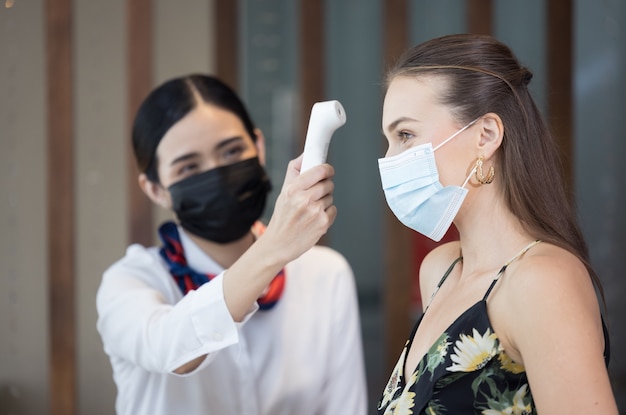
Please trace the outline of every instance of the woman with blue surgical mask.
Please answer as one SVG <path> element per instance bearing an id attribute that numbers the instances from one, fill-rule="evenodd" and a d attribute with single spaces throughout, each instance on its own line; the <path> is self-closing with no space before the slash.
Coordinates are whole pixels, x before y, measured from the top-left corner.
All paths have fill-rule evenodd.
<path id="1" fill-rule="evenodd" d="M 439 245 L 424 258 L 419 274 L 424 312 L 413 329 L 378 403 L 378 414 L 537 414 L 591 413 L 618 414 L 608 375 L 609 341 L 594 288 L 601 290 L 600 281 L 590 265 L 587 249 L 561 179 L 556 146 L 527 88 L 532 74 L 518 62 L 508 47 L 486 35 L 452 35 L 433 39 L 408 50 L 387 75 L 382 124 L 389 148 L 379 163 L 382 187 L 389 207 L 404 225 L 438 242 L 454 222 L 460 240 Z"/>
<path id="2" fill-rule="evenodd" d="M 429 142 L 409 149 L 400 154 L 379 160 L 379 166 L 386 198 L 390 207 L 401 222 L 408 227 L 438 242 L 448 230 L 468 191 L 465 187 L 468 183 L 472 173 L 477 172 L 478 164 L 482 164 L 482 159 L 477 160 L 477 166 L 469 174 L 462 186 L 441 186 L 435 160 L 434 152 L 476 122 L 472 121 L 435 147 Z"/>

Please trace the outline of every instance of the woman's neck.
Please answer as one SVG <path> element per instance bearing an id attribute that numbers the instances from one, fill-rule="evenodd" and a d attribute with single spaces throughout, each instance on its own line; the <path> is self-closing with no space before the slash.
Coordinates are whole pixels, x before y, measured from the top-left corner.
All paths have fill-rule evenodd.
<path id="1" fill-rule="evenodd" d="M 455 225 L 459 231 L 464 274 L 479 273 L 483 270 L 490 270 L 499 268 L 503 265 L 514 255 L 534 239 L 524 228 L 521 222 L 508 208 L 503 200 L 496 196 L 495 192 L 490 195 L 480 195 L 485 197 L 476 198 L 467 206 L 462 215 L 455 220 Z"/>
<path id="2" fill-rule="evenodd" d="M 256 239 L 253 233 L 250 231 L 238 240 L 229 243 L 221 244 L 201 238 L 190 233 L 186 233 L 189 237 L 201 250 L 212 258 L 216 262 L 225 269 L 229 268 L 253 243 Z"/>

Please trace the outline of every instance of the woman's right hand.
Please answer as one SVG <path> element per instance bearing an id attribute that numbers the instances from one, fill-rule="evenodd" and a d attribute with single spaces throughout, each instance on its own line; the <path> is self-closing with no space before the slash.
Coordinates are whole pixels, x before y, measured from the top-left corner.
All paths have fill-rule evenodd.
<path id="1" fill-rule="evenodd" d="M 283 186 L 275 204 L 274 211 L 263 237 L 268 242 L 273 244 L 284 256 L 282 260 L 286 263 L 298 257 L 316 244 L 319 240 L 328 230 L 335 220 L 337 213 L 336 207 L 333 203 L 333 196 L 334 184 L 332 180 L 334 169 L 331 165 L 327 164 L 316 166 L 302 173 L 300 171 L 303 155 L 289 162 Z"/>
<path id="2" fill-rule="evenodd" d="M 316 244 L 334 222 L 337 212 L 336 208 L 333 204 L 333 195 L 334 185 L 331 179 L 334 174 L 334 168 L 327 163 L 312 168 L 301 174 L 302 155 L 289 163 L 282 189 L 277 199 L 272 217 L 265 231 L 259 238 L 224 274 L 224 297 L 228 308 L 235 321 L 242 321 L 253 303 L 263 291 L 275 275 L 289 262 L 297 258 Z"/>

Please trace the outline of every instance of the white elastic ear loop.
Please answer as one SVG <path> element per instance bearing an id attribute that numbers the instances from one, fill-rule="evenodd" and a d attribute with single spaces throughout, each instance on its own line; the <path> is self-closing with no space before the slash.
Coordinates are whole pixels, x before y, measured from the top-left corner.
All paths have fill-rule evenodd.
<path id="1" fill-rule="evenodd" d="M 477 167 L 475 166 L 471 171 L 469 174 L 461 187 L 461 188 L 465 188 L 465 187 L 469 181 L 472 176 L 472 175 L 476 173 Z"/>
<path id="2" fill-rule="evenodd" d="M 474 124 L 479 118 L 476 118 L 476 119 L 472 121 L 445 140 L 434 148 L 433 151 L 435 151 L 451 140 L 458 135 Z"/>

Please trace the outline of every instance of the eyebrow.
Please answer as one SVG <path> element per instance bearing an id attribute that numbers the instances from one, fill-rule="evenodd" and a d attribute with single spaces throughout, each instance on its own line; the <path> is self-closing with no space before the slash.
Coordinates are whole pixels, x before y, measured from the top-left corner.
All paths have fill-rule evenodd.
<path id="1" fill-rule="evenodd" d="M 399 124 L 403 122 L 408 121 L 418 122 L 418 120 L 408 117 L 401 117 L 392 122 L 387 126 L 387 131 L 390 132 L 394 130 L 398 125 Z"/>
<path id="2" fill-rule="evenodd" d="M 219 142 L 215 148 L 217 150 L 221 149 L 229 145 L 234 142 L 238 141 L 242 141 L 244 139 L 243 136 L 235 136 L 223 140 Z"/>
<path id="3" fill-rule="evenodd" d="M 199 153 L 197 152 L 193 152 L 191 153 L 187 153 L 180 156 L 171 161 L 170 166 L 174 166 L 175 164 L 179 163 L 195 158 L 199 157 Z"/>
<path id="4" fill-rule="evenodd" d="M 200 153 L 196 152 L 190 152 L 192 153 L 187 153 L 180 156 L 176 158 L 170 162 L 170 167 L 178 163 L 186 161 L 200 156 Z M 236 137 L 231 137 L 221 141 L 216 145 L 215 150 L 219 150 L 229 145 L 234 142 L 238 141 L 243 140 L 243 136 L 234 136 Z"/>

